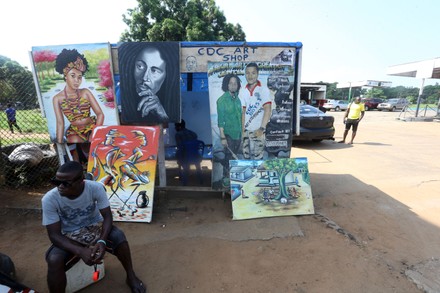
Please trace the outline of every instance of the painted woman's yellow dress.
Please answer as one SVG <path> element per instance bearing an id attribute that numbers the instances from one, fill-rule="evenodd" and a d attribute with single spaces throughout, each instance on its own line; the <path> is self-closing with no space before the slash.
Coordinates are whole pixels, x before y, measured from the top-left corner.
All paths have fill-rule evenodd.
<path id="1" fill-rule="evenodd" d="M 69 143 L 69 138 L 73 136 L 78 136 L 85 142 L 89 141 L 89 137 L 96 123 L 96 116 L 90 116 L 91 112 L 90 113 L 91 106 L 89 101 L 84 97 L 80 97 L 78 89 L 77 92 L 77 96 L 73 98 L 69 98 L 65 92 L 65 97 L 61 100 L 59 104 L 60 108 L 70 123 L 70 125 L 66 131 L 66 139 Z M 80 126 L 76 126 L 74 122 L 85 118 L 90 118 L 90 124 Z"/>

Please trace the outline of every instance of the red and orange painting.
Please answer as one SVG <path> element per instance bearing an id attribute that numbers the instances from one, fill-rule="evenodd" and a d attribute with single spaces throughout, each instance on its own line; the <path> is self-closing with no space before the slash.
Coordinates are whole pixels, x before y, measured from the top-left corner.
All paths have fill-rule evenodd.
<path id="1" fill-rule="evenodd" d="M 157 126 L 100 126 L 95 129 L 92 137 L 87 170 L 89 178 L 104 184 L 109 199 L 114 221 L 147 222 L 151 222 L 153 202 L 155 176 L 160 128 Z"/>

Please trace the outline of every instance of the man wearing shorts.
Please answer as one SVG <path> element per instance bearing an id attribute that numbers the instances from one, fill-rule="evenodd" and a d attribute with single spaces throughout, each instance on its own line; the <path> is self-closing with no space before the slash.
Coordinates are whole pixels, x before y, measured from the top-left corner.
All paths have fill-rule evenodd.
<path id="1" fill-rule="evenodd" d="M 84 180 L 82 165 L 74 160 L 62 165 L 57 171 L 56 175 L 51 181 L 56 187 L 46 193 L 42 200 L 43 218 L 42 222 L 46 227 L 52 245 L 46 253 L 46 260 L 48 264 L 47 282 L 50 292 L 65 292 L 66 284 L 66 263 L 75 256 L 79 257 L 88 265 L 100 264 L 107 250 L 119 259 L 127 274 L 126 283 L 131 288 L 131 292 L 141 293 L 146 292 L 145 286 L 135 273 L 133 269 L 131 255 L 128 243 L 123 232 L 113 225 L 112 214 L 106 192 L 102 184 L 94 181 Z"/>
<path id="2" fill-rule="evenodd" d="M 364 105 L 361 101 L 361 97 L 356 97 L 354 101 L 355 102 L 350 103 L 345 113 L 345 115 L 343 121 L 345 125 L 345 130 L 343 136 L 343 140 L 338 142 L 341 143 L 345 143 L 346 138 L 349 131 L 352 126 L 352 133 L 351 142 L 350 140 L 349 144 L 353 144 L 353 141 L 356 135 L 359 122 L 361 121 L 364 116 L 365 112 Z"/>

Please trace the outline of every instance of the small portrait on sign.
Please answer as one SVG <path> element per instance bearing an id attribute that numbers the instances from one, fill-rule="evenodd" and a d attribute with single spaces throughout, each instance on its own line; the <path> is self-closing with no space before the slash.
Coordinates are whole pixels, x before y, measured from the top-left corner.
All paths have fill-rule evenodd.
<path id="1" fill-rule="evenodd" d="M 195 56 L 188 56 L 186 59 L 186 70 L 189 72 L 195 72 L 197 68 L 197 60 Z"/>
<path id="2" fill-rule="evenodd" d="M 294 52 L 293 49 L 287 49 L 287 48 L 283 50 L 278 54 L 271 60 L 271 64 L 276 65 L 293 65 L 294 56 Z"/>

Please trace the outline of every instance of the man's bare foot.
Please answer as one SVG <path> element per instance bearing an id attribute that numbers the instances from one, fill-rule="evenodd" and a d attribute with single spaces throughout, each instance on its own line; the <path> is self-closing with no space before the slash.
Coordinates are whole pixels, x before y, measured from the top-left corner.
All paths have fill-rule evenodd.
<path id="1" fill-rule="evenodd" d="M 345 143 L 345 141 L 343 140 L 339 141 L 337 142 L 339 143 Z"/>
<path id="2" fill-rule="evenodd" d="M 351 145 L 354 143 L 352 142 L 347 143 Z"/>
<path id="3" fill-rule="evenodd" d="M 134 293 L 146 293 L 147 291 L 146 286 L 140 279 L 135 276 L 133 279 L 127 279 L 126 281 L 127 285 L 131 288 L 131 292 Z"/>

